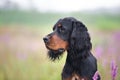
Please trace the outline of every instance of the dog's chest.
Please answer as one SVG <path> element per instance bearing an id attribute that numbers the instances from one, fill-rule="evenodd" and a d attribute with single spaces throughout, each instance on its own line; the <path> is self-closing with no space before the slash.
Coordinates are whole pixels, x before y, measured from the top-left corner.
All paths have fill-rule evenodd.
<path id="1" fill-rule="evenodd" d="M 73 80 L 82 80 L 80 78 L 77 74 L 73 74 L 72 78 L 70 79 Z"/>
<path id="2" fill-rule="evenodd" d="M 72 76 L 67 79 L 64 80 L 88 80 L 84 78 L 83 78 L 78 75 L 74 73 L 73 72 Z"/>

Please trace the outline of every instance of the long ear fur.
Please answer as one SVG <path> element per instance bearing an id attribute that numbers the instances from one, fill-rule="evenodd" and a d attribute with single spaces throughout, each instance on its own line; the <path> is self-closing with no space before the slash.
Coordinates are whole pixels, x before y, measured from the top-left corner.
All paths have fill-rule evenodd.
<path id="1" fill-rule="evenodd" d="M 87 50 L 87 51 L 91 49 L 92 47 L 92 45 L 90 41 L 90 37 L 87 29 L 84 24 L 78 21 L 74 21 L 76 22 L 73 22 L 73 31 L 72 31 L 70 44 L 75 50 L 80 51 Z"/>

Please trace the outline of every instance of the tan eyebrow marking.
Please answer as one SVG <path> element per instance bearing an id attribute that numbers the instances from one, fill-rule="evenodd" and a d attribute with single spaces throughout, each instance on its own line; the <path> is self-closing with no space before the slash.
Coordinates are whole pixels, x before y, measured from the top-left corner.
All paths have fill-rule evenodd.
<path id="1" fill-rule="evenodd" d="M 62 25 L 60 23 L 56 26 L 61 27 Z"/>

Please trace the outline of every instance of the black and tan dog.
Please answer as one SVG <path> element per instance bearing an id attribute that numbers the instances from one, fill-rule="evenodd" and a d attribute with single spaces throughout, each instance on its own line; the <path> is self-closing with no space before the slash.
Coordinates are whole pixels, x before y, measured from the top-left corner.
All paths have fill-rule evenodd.
<path id="1" fill-rule="evenodd" d="M 90 42 L 90 37 L 87 29 L 83 23 L 79 21 L 72 17 L 66 17 L 68 18 L 61 19 L 55 24 L 53 28 L 53 32 L 49 34 L 45 37 L 43 39 L 48 50 L 48 54 L 50 58 L 50 59 L 54 61 L 54 60 L 59 59 L 59 58 L 63 53 L 63 52 L 67 51 L 68 54 L 67 55 L 66 63 L 65 63 L 62 74 L 62 80 L 93 80 L 92 78 L 97 70 L 97 62 L 96 58 L 92 55 L 90 51 L 92 47 L 91 40 Z M 100 79 L 99 75 L 97 80 L 101 80 Z"/>

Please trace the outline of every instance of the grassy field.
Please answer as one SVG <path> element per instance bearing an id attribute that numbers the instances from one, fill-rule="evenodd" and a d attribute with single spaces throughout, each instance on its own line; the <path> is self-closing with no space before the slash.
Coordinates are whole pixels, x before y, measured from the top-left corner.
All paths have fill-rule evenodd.
<path id="1" fill-rule="evenodd" d="M 81 12 L 65 14 L 51 13 L 41 13 L 35 12 L 7 11 L 0 11 L 0 80 L 51 80 L 61 80 L 61 72 L 64 65 L 67 53 L 65 53 L 61 60 L 55 62 L 51 62 L 48 58 L 46 52 L 47 54 L 47 51 L 44 45 L 42 38 L 47 34 L 52 31 L 52 28 L 56 21 L 60 18 L 62 18 L 66 16 L 71 16 L 75 17 L 85 23 L 88 28 L 92 38 L 93 47 L 92 51 L 94 56 L 98 59 L 98 69 L 101 75 L 102 79 L 103 80 L 112 80 L 111 77 L 111 62 L 113 61 L 118 66 L 117 77 L 116 75 L 116 80 L 120 80 L 120 69 L 119 71 L 120 63 L 120 42 L 119 44 L 120 38 L 120 26 L 119 28 L 120 22 L 120 18 L 119 14 L 116 15 L 104 13 L 95 14 L 91 13 L 85 13 Z"/>

